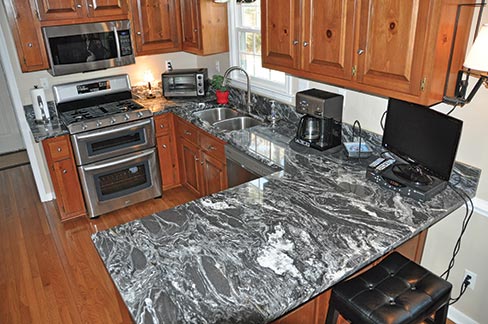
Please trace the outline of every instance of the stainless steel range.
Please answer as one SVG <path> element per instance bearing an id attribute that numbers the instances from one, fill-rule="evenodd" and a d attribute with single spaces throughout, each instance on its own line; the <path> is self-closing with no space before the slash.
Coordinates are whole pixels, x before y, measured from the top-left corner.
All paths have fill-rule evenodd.
<path id="1" fill-rule="evenodd" d="M 118 75 L 53 86 L 54 95 L 58 113 L 70 132 L 72 145 L 88 211 L 90 218 L 142 201 L 161 196 L 161 182 L 155 146 L 154 127 L 152 112 L 132 100 L 130 83 L 128 75 Z"/>

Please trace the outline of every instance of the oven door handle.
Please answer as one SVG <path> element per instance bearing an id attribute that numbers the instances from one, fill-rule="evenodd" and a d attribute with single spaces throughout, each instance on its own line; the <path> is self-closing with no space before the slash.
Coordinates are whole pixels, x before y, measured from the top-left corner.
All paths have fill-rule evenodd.
<path id="1" fill-rule="evenodd" d="M 147 125 L 152 123 L 152 119 L 148 119 L 143 121 L 124 126 L 120 126 L 112 129 L 107 130 L 103 130 L 99 132 L 79 135 L 77 134 L 75 135 L 78 140 L 90 139 L 91 138 L 116 133 L 121 131 L 128 130 L 133 128 Z"/>
<path id="2" fill-rule="evenodd" d="M 118 165 L 135 160 L 136 160 L 143 157 L 148 156 L 154 153 L 154 149 L 149 149 L 151 150 L 146 150 L 141 152 L 137 154 L 126 158 L 118 159 L 114 161 L 103 163 L 96 163 L 86 166 L 82 166 L 83 170 L 87 172 L 101 169 Z"/>

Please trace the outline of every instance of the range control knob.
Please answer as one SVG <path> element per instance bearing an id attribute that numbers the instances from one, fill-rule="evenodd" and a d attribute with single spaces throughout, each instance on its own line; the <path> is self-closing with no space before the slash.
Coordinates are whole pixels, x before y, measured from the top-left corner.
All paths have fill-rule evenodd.
<path id="1" fill-rule="evenodd" d="M 112 124 L 116 123 L 116 118 L 112 117 L 111 117 L 110 123 Z"/>
<path id="2" fill-rule="evenodd" d="M 82 130 L 85 130 L 89 127 L 84 123 L 82 124 L 81 125 Z"/>
<path id="3" fill-rule="evenodd" d="M 102 121 L 98 120 L 97 119 L 96 125 L 97 127 L 101 127 L 102 125 Z"/>
<path id="4" fill-rule="evenodd" d="M 124 120 L 127 121 L 131 118 L 130 117 L 129 114 L 125 114 L 124 116 Z"/>
<path id="5" fill-rule="evenodd" d="M 137 116 L 140 118 L 142 118 L 144 116 L 143 112 L 137 112 Z"/>

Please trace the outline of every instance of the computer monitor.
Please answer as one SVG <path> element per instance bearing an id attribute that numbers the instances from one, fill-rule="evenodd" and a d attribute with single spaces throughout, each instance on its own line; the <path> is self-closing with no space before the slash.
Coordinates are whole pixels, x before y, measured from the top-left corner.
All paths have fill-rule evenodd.
<path id="1" fill-rule="evenodd" d="M 390 98 L 388 106 L 382 143 L 383 147 L 407 161 L 412 168 L 408 171 L 422 170 L 434 176 L 443 180 L 449 180 L 452 169 L 455 159 L 461 134 L 463 122 L 462 121 L 424 106 L 419 105 Z"/>

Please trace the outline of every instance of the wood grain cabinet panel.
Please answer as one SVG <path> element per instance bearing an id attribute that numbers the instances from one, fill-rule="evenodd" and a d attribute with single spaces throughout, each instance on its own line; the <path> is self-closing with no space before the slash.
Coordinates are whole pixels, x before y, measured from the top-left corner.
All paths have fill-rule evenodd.
<path id="1" fill-rule="evenodd" d="M 228 37 L 227 3 L 217 3 L 207 0 L 180 0 L 181 10 L 182 40 L 183 50 L 198 55 L 206 55 L 229 52 Z"/>
<path id="2" fill-rule="evenodd" d="M 182 49 L 181 40 L 180 2 L 177 0 L 132 0 L 132 16 L 136 53 L 138 55 L 144 55 L 178 51 Z"/>
<path id="3" fill-rule="evenodd" d="M 43 38 L 39 21 L 31 7 L 29 0 L 4 0 L 4 3 L 10 28 L 15 44 L 22 72 L 29 72 L 48 69 L 49 65 L 46 52 Z"/>
<path id="4" fill-rule="evenodd" d="M 201 167 L 200 162 L 200 152 L 199 147 L 181 137 L 180 136 L 179 148 L 180 166 L 182 183 L 189 189 L 199 196 L 204 196 L 205 192 L 203 187 L 203 183 Z"/>
<path id="5" fill-rule="evenodd" d="M 98 18 L 123 16 L 128 14 L 128 5 L 127 0 L 36 0 L 40 20 L 44 22 L 64 20 L 59 24 L 72 23 L 80 23 L 89 22 L 91 18 L 95 19 Z"/>
<path id="6" fill-rule="evenodd" d="M 168 113 L 168 114 L 159 115 L 154 118 L 156 133 L 156 139 L 162 183 L 163 191 L 173 188 L 180 185 L 179 168 L 177 151 L 176 146 L 176 138 L 173 114 Z"/>
<path id="7" fill-rule="evenodd" d="M 456 15 L 457 5 L 469 2 L 465 0 L 421 0 L 409 1 L 387 0 L 366 0 L 362 1 L 348 0 L 261 0 L 262 56 L 263 66 L 306 78 L 348 88 L 426 105 L 431 105 L 442 101 Z M 451 76 L 461 68 L 466 48 L 469 29 L 473 11 L 467 6 L 461 15 L 451 71 Z M 455 77 L 449 77 L 450 90 L 455 82 Z"/>
<path id="8" fill-rule="evenodd" d="M 69 135 L 66 135 L 58 137 L 52 138 L 42 141 L 44 151 L 51 178 L 56 196 L 56 201 L 60 214 L 61 220 L 65 220 L 86 215 L 86 210 L 82 192 L 72 150 L 70 144 Z"/>
<path id="9" fill-rule="evenodd" d="M 222 191 L 228 187 L 227 181 L 227 177 L 226 166 L 225 160 L 218 159 L 206 153 L 201 153 L 201 161 L 203 176 L 203 183 L 204 191 L 205 195 L 209 195 L 218 192 Z"/>

